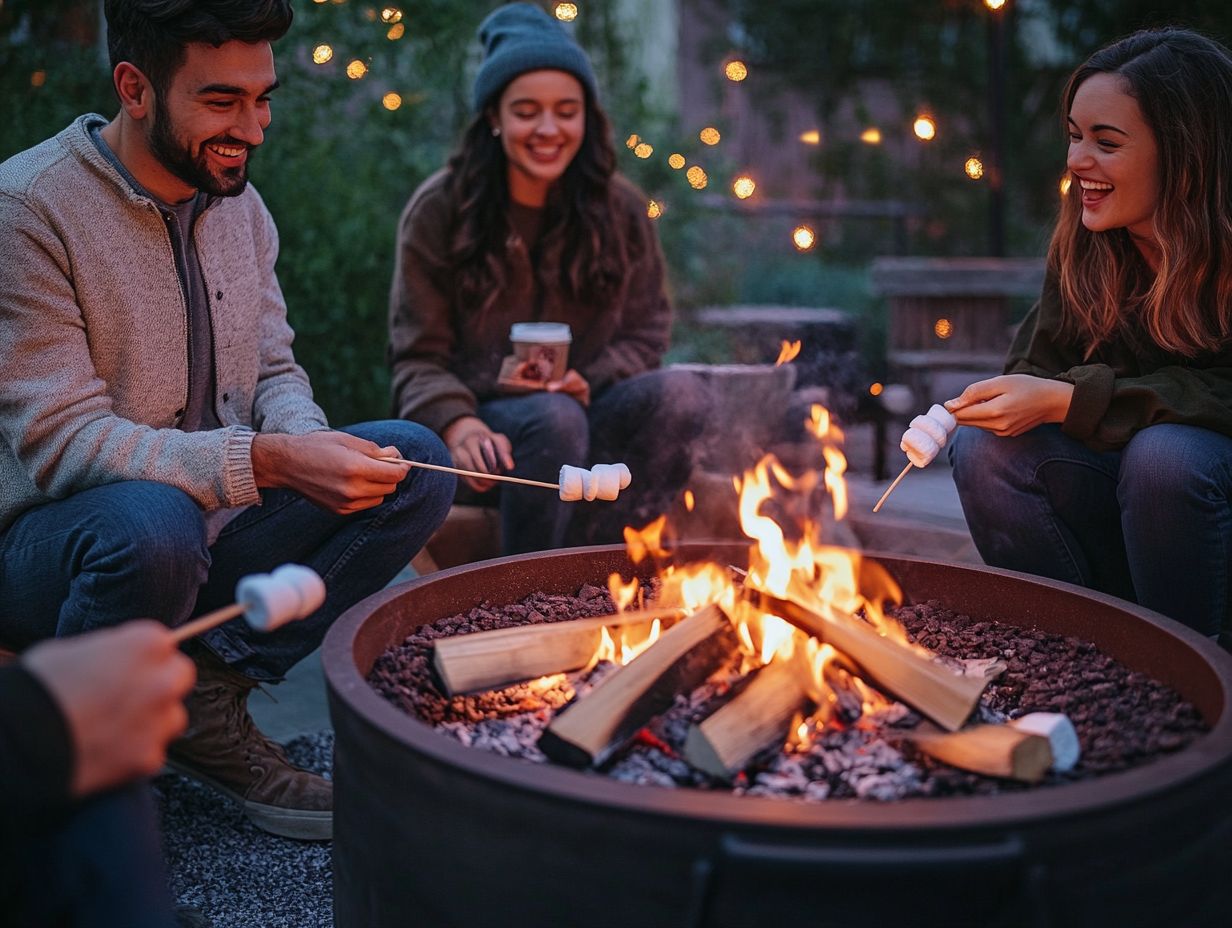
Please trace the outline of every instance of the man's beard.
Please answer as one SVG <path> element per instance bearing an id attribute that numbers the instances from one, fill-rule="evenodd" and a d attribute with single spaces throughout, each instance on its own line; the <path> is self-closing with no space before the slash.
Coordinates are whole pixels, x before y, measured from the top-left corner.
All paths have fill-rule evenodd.
<path id="1" fill-rule="evenodd" d="M 174 123 L 165 113 L 155 115 L 148 137 L 148 143 L 153 154 L 168 171 L 185 183 L 200 191 L 217 196 L 238 196 L 247 186 L 247 159 L 241 165 L 216 172 L 211 170 L 205 149 L 208 144 L 240 146 L 248 148 L 250 158 L 253 148 L 226 135 L 213 137 L 200 145 L 195 157 L 189 145 L 181 142 L 176 133 Z"/>

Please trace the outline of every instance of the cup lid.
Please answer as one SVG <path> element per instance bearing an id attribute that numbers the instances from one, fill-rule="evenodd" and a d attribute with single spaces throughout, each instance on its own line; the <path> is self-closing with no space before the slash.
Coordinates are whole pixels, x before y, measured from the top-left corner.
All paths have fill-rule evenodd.
<path id="1" fill-rule="evenodd" d="M 570 327 L 567 323 L 549 322 L 521 322 L 512 324 L 510 332 L 510 340 L 516 342 L 559 343 L 569 344 L 572 340 Z"/>

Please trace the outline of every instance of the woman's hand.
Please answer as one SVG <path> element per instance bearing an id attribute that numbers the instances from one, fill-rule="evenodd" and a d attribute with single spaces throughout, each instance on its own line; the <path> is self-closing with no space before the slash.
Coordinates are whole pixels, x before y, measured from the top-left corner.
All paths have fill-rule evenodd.
<path id="1" fill-rule="evenodd" d="M 513 469 L 512 444 L 505 435 L 493 432 L 479 417 L 465 416 L 452 422 L 445 430 L 442 437 L 453 459 L 454 466 L 464 469 L 486 473 L 498 474 Z M 485 492 L 495 486 L 495 481 L 463 476 L 463 481 L 476 492 Z"/>
<path id="2" fill-rule="evenodd" d="M 1024 374 L 1011 374 L 992 378 L 969 385 L 958 398 L 947 401 L 944 405 L 955 417 L 959 424 L 978 427 L 1000 436 L 1017 436 L 1045 423 L 1062 422 L 1067 415 L 1073 392 L 1073 384 Z"/>
<path id="3" fill-rule="evenodd" d="M 546 391 L 564 393 L 572 397 L 585 407 L 589 405 L 590 399 L 590 389 L 588 381 L 574 369 L 569 369 L 560 380 L 546 383 Z"/>

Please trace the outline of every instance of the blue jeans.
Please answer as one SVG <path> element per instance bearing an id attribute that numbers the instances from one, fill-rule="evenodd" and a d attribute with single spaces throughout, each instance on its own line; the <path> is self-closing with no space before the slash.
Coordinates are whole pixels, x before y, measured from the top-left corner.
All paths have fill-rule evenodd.
<path id="1" fill-rule="evenodd" d="M 104 793 L 74 804 L 59 818 L 40 827 L 34 834 L 0 835 L 0 923 L 26 928 L 68 924 L 80 928 L 172 928 L 176 924 L 166 880 L 156 812 L 149 787 L 142 782 Z"/>
<path id="2" fill-rule="evenodd" d="M 622 461 L 629 466 L 633 481 L 616 502 L 565 502 L 544 489 L 504 484 L 499 485 L 503 553 L 510 554 L 557 548 L 566 543 L 591 544 L 620 542 L 624 525 L 642 525 L 667 510 L 688 479 L 695 460 L 694 445 L 706 427 L 710 408 L 709 389 L 698 376 L 685 371 L 655 370 L 612 384 L 594 397 L 588 409 L 564 394 L 542 392 L 492 399 L 481 404 L 477 415 L 494 431 L 505 434 L 512 443 L 515 467 L 511 475 L 555 483 L 562 465 L 588 466 L 594 463 Z"/>
<path id="3" fill-rule="evenodd" d="M 310 616 L 267 635 L 254 631 L 240 617 L 202 635 L 199 640 L 235 669 L 256 680 L 279 681 L 292 666 L 317 647 L 333 620 L 357 601 L 384 587 L 421 547 L 446 516 L 455 487 L 454 476 L 415 468 L 379 507 L 346 516 L 327 512 L 292 490 L 262 490 L 262 503 L 239 512 L 209 547 L 202 512 L 190 496 L 166 484 L 131 480 L 95 487 L 26 511 L 0 537 L 0 638 L 21 647 L 44 638 L 77 634 L 137 617 L 152 617 L 176 627 L 196 615 L 233 603 L 236 584 L 243 575 L 268 572 L 286 561 L 308 565 L 323 577 L 327 592 L 325 603 Z M 449 455 L 438 438 L 423 426 L 400 420 L 357 424 L 344 430 L 384 446 L 397 446 L 405 458 L 428 463 L 449 464 Z"/>
<path id="4" fill-rule="evenodd" d="M 1232 565 L 1232 438 L 1194 426 L 1159 424 L 1139 431 L 1120 452 L 1097 452 L 1062 434 L 1058 425 L 1044 425 L 1012 439 L 970 427 L 959 428 L 948 450 L 962 505 L 975 544 L 986 563 L 1082 585 L 1138 603 L 1212 636 L 1232 629 L 1229 613 L 1229 576 Z"/>

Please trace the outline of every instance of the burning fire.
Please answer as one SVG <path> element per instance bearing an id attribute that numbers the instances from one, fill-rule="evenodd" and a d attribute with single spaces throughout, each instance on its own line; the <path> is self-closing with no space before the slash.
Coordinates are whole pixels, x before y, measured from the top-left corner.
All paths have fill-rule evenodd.
<path id="1" fill-rule="evenodd" d="M 775 366 L 780 366 L 793 360 L 799 355 L 801 348 L 801 341 L 797 340 L 793 341 L 783 340 L 780 352 L 778 358 L 775 363 Z"/>
<path id="2" fill-rule="evenodd" d="M 898 623 L 885 615 L 886 604 L 898 604 L 902 595 L 891 577 L 876 564 L 864 561 L 859 552 L 826 542 L 834 524 L 845 518 L 848 500 L 844 478 L 847 463 L 841 449 L 844 436 L 824 407 L 815 404 L 804 427 L 819 442 L 822 466 L 798 476 L 791 473 L 771 454 L 732 482 L 738 494 L 740 526 L 751 540 L 749 568 L 742 584 L 797 604 L 825 617 L 861 616 L 880 634 L 906 645 L 906 633 Z M 830 724 L 851 724 L 891 703 L 864 683 L 844 656 L 780 618 L 761 611 L 745 599 L 732 569 L 716 563 L 672 564 L 666 542 L 671 530 L 664 516 L 639 530 L 627 526 L 624 534 L 630 560 L 636 565 L 648 560 L 658 568 L 656 603 L 694 611 L 714 602 L 733 620 L 747 672 L 775 661 L 793 661 L 803 685 L 818 708 L 812 715 L 793 726 L 788 745 L 807 746 L 813 732 Z M 659 635 L 657 626 L 632 642 L 627 628 L 603 634 L 602 657 L 623 662 L 648 647 Z M 615 573 L 609 579 L 609 588 L 619 610 L 640 606 L 644 590 L 636 578 L 627 582 Z M 779 364 L 797 355 L 801 343 L 784 341 Z"/>

